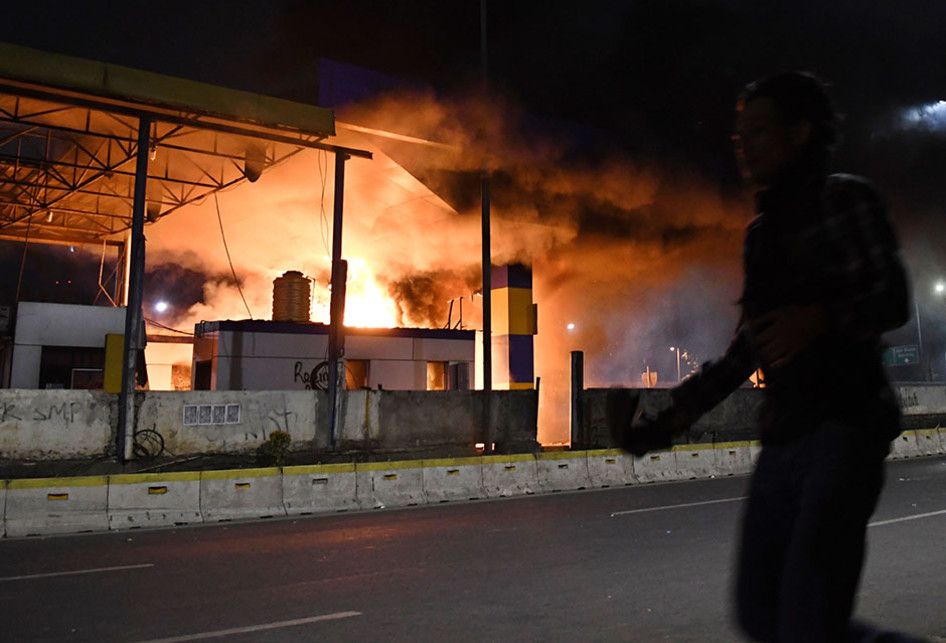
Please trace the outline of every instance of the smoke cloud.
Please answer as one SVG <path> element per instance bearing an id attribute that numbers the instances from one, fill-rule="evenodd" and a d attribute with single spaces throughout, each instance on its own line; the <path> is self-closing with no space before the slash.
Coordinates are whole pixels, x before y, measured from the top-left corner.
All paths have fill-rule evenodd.
<path id="1" fill-rule="evenodd" d="M 539 333 L 536 339 L 536 374 L 541 377 L 540 439 L 547 443 L 567 441 L 569 350 L 586 351 L 586 386 L 640 383 L 640 373 L 649 365 L 665 383 L 676 378 L 670 345 L 707 359 L 723 349 L 736 321 L 741 236 L 751 211 L 743 201 L 727 201 L 716 189 L 681 169 L 647 166 L 628 157 L 580 158 L 566 141 L 541 136 L 515 107 L 496 98 L 440 100 L 431 95 L 393 95 L 340 112 L 339 143 L 373 150 L 374 160 L 351 159 L 347 166 L 343 255 L 350 261 L 346 321 L 351 324 L 444 327 L 450 300 L 464 297 L 464 328 L 481 327 L 480 270 L 480 170 L 487 165 L 491 174 L 493 264 L 521 261 L 534 266 L 534 298 L 539 307 Z M 255 318 L 270 318 L 272 280 L 286 270 L 298 269 L 315 279 L 313 319 L 327 321 L 330 230 L 333 186 L 332 157 L 308 150 L 264 174 L 259 180 L 218 196 L 236 274 Z M 227 264 L 212 198 L 149 227 L 149 262 L 177 263 L 212 276 L 204 285 L 202 301 L 174 320 L 183 327 L 201 319 L 246 318 L 246 312 Z M 435 142 L 429 144 L 367 133 L 366 128 Z"/>

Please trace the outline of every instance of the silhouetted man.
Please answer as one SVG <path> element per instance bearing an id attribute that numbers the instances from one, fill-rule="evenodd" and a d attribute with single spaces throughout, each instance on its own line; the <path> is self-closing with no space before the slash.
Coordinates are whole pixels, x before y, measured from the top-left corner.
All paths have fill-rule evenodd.
<path id="1" fill-rule="evenodd" d="M 756 218 L 748 225 L 744 247 L 744 289 L 741 299 L 742 319 L 726 354 L 672 390 L 672 406 L 653 419 L 640 420 L 632 426 L 610 402 L 609 421 L 618 444 L 635 454 L 669 446 L 671 436 L 685 431 L 761 367 L 765 375 L 764 403 L 759 420 L 762 448 L 752 479 L 744 519 L 736 588 L 737 620 L 746 634 L 758 641 L 778 641 L 915 640 L 891 633 L 883 634 L 850 620 L 865 552 L 865 531 L 881 490 L 890 441 L 900 433 L 898 404 L 881 365 L 881 334 L 904 324 L 909 316 L 908 285 L 895 237 L 879 195 L 865 179 L 826 172 L 830 154 L 836 139 L 836 115 L 822 83 L 810 74 L 794 72 L 769 77 L 746 86 L 738 100 L 735 148 L 745 174 L 758 185 Z"/>

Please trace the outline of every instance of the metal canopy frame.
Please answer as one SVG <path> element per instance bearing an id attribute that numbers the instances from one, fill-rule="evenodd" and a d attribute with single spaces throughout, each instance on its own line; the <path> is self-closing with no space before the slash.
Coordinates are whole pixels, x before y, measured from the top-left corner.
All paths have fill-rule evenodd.
<path id="1" fill-rule="evenodd" d="M 334 132 L 334 115 L 329 110 L 186 80 L 0 43 L 0 239 L 53 244 L 116 244 L 129 261 L 122 381 L 118 407 L 117 456 L 123 461 L 133 458 L 135 411 L 133 398 L 137 355 L 144 339 L 141 303 L 145 253 L 144 226 L 245 180 L 255 181 L 261 173 L 308 148 L 329 151 L 336 155 L 335 214 L 332 272 L 332 334 L 335 341 L 330 361 L 336 366 L 344 347 L 342 320 L 344 305 L 341 266 L 341 233 L 345 162 L 352 157 L 371 159 L 371 152 L 326 143 Z M 331 397 L 330 441 L 335 445 L 337 389 Z"/>
<path id="2" fill-rule="evenodd" d="M 135 115 L 94 107 L 87 101 L 76 104 L 57 99 L 12 93 L 17 89 L 0 83 L 0 239 L 26 239 L 49 243 L 99 243 L 112 240 L 130 229 L 135 175 L 134 166 L 137 150 L 137 121 L 142 115 L 151 118 L 146 222 L 153 223 L 179 209 L 254 177 L 309 147 L 370 159 L 370 153 L 326 144 L 323 137 L 305 135 L 287 142 L 287 136 L 251 129 L 219 127 L 193 119 L 156 120 L 156 115 L 145 112 Z"/>

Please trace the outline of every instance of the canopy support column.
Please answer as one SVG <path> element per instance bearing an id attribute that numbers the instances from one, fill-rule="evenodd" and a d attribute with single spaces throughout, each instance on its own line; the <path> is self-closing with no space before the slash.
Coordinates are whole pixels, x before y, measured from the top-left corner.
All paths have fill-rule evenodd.
<path id="1" fill-rule="evenodd" d="M 121 462 L 126 462 L 133 457 L 135 418 L 134 397 L 138 351 L 144 347 L 140 345 L 143 336 L 142 295 L 145 258 L 145 239 L 143 231 L 145 213 L 151 120 L 150 116 L 142 115 L 139 119 L 137 143 L 132 225 L 130 237 L 130 259 L 128 266 L 127 289 L 125 295 L 126 306 L 124 336 L 124 350 L 122 366 L 122 387 L 119 394 L 117 436 L 117 454 Z"/>
<path id="2" fill-rule="evenodd" d="M 329 342 L 328 356 L 329 443 L 332 449 L 337 448 L 339 429 L 339 384 L 344 382 L 339 373 L 339 361 L 343 355 L 345 338 L 344 331 L 345 294 L 347 275 L 347 267 L 342 259 L 343 206 L 345 171 L 345 163 L 350 156 L 341 152 L 335 152 L 335 174 L 332 251 Z"/>

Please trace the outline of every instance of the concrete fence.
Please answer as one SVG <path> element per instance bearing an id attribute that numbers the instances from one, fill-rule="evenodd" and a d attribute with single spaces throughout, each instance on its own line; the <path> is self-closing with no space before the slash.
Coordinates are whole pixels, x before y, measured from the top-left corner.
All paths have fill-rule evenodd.
<path id="1" fill-rule="evenodd" d="M 764 392 L 760 389 L 740 388 L 697 422 L 686 436 L 679 438 L 681 444 L 743 441 L 756 439 L 756 420 L 763 401 Z M 907 429 L 946 426 L 946 386 L 939 384 L 902 384 L 894 387 L 903 413 L 903 427 Z M 583 389 L 579 395 L 582 412 L 576 416 L 580 425 L 571 429 L 571 434 L 581 448 L 608 448 L 613 446 L 607 426 L 605 416 L 607 389 Z M 640 397 L 640 406 L 646 413 L 653 414 L 667 407 L 670 403 L 670 389 L 633 389 Z M 699 456 L 691 456 L 694 466 Z"/>
<path id="2" fill-rule="evenodd" d="M 615 450 L 569 451 L 410 461 L 336 464 L 257 469 L 10 480 L 0 482 L 0 529 L 5 537 L 144 528 L 411 506 L 672 481 L 748 474 L 758 443 L 740 442 L 680 446 L 636 458 Z M 904 432 L 892 445 L 891 459 L 946 454 L 946 428 Z"/>
<path id="3" fill-rule="evenodd" d="M 475 454 L 475 444 L 489 440 L 508 453 L 537 451 L 537 395 L 535 391 L 494 391 L 488 404 L 482 391 L 356 391 L 346 391 L 341 397 L 340 448 L 390 453 L 410 451 L 452 454 Z M 328 449 L 327 395 L 318 391 L 190 391 L 186 392 L 143 392 L 136 394 L 136 430 L 147 448 L 162 440 L 167 453 L 176 455 L 252 453 L 276 430 L 290 433 L 293 450 Z M 49 460 L 98 457 L 113 451 L 117 419 L 117 396 L 95 391 L 0 389 L 0 458 L 11 460 Z M 489 410 L 489 435 L 484 431 Z"/>

